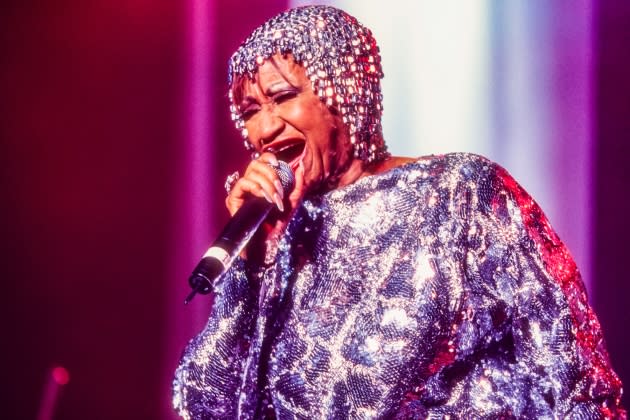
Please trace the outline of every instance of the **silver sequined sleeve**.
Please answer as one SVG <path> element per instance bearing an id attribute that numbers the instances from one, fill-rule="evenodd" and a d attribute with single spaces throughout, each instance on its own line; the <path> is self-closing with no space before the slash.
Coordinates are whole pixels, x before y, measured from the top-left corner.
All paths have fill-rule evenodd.
<path id="1" fill-rule="evenodd" d="M 469 157 L 470 161 L 460 168 L 461 177 L 455 185 L 455 207 L 464 222 L 465 275 L 461 305 L 452 343 L 453 361 L 428 382 L 440 389 L 448 391 L 444 406 L 429 411 L 434 414 L 453 414 L 458 417 L 473 417 L 483 414 L 490 416 L 540 418 L 605 418 L 626 416 L 623 410 L 618 411 L 621 383 L 610 367 L 599 323 L 588 304 L 580 274 L 567 249 L 552 229 L 540 208 L 505 170 L 484 159 Z"/>
<path id="2" fill-rule="evenodd" d="M 346 187 L 304 201 L 290 221 L 272 266 L 247 270 L 241 260 L 219 286 L 207 328 L 192 341 L 185 352 L 175 380 L 175 405 L 182 416 L 190 418 L 338 418 L 343 419 L 406 418 L 626 418 L 620 404 L 621 384 L 609 363 L 600 326 L 587 301 L 583 284 L 573 260 L 534 201 L 503 168 L 485 159 L 468 153 L 426 157 L 379 175 L 366 177 Z"/>
<path id="3" fill-rule="evenodd" d="M 247 359 L 248 347 L 248 339 L 253 327 L 256 310 L 256 299 L 248 277 L 249 273 L 243 260 L 237 258 L 232 268 L 214 286 L 213 304 L 208 322 L 203 332 L 192 340 L 185 350 L 175 375 L 173 404 L 181 417 L 188 419 L 213 418 L 229 418 L 234 411 L 242 383 L 241 376 Z"/>

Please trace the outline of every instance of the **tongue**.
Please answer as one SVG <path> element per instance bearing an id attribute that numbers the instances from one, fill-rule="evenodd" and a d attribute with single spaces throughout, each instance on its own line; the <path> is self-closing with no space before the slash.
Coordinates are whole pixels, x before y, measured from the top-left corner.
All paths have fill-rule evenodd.
<path id="1" fill-rule="evenodd" d="M 304 149 L 304 144 L 298 144 L 293 145 L 289 146 L 276 153 L 276 157 L 279 159 L 292 164 L 297 161 L 303 156 Z"/>
<path id="2" fill-rule="evenodd" d="M 306 147 L 304 147 L 301 154 L 291 161 L 290 160 L 289 165 L 293 170 L 295 173 L 295 171 L 305 155 L 306 151 Z"/>

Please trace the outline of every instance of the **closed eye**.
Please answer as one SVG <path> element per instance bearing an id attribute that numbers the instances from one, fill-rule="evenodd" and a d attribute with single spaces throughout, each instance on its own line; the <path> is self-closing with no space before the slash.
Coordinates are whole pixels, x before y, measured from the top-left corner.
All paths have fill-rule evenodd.
<path id="1" fill-rule="evenodd" d="M 251 104 L 240 111 L 241 115 L 241 118 L 246 121 L 252 117 L 257 113 L 260 108 L 259 106 L 255 104 Z"/>
<path id="2" fill-rule="evenodd" d="M 275 103 L 280 104 L 284 102 L 294 98 L 297 96 L 298 92 L 297 90 L 292 89 L 290 90 L 285 90 L 275 93 L 272 97 L 272 99 Z"/>
<path id="3" fill-rule="evenodd" d="M 299 89 L 285 89 L 287 90 L 282 90 L 269 95 L 270 100 L 263 102 L 265 103 L 272 102 L 275 104 L 281 104 L 294 98 L 299 94 Z M 241 118 L 246 121 L 255 115 L 260 109 L 261 105 L 252 98 L 246 98 L 240 109 Z"/>

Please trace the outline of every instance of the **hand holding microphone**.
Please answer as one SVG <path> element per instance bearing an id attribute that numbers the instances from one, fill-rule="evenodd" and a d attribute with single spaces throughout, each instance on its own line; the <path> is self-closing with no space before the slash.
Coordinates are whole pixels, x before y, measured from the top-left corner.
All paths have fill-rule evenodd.
<path id="1" fill-rule="evenodd" d="M 210 292 L 215 281 L 221 275 L 230 267 L 235 257 L 242 251 L 273 209 L 277 207 L 280 212 L 284 212 L 283 197 L 293 191 L 296 181 L 290 166 L 284 162 L 277 160 L 272 154 L 266 153 L 258 160 L 252 161 L 246 171 L 245 176 L 237 181 L 226 199 L 226 205 L 232 217 L 213 244 L 204 255 L 189 278 L 189 283 L 193 290 L 184 301 L 188 303 L 197 293 L 206 294 Z M 293 208 L 294 204 L 291 199 L 290 204 Z"/>

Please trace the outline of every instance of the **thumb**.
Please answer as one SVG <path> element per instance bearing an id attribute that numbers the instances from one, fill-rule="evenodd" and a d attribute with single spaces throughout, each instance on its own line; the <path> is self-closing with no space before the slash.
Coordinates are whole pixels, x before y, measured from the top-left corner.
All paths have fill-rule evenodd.
<path id="1" fill-rule="evenodd" d="M 304 176 L 305 170 L 304 165 L 302 161 L 300 161 L 298 166 L 295 171 L 295 185 L 293 189 L 288 198 L 291 205 L 291 208 L 295 208 L 300 200 L 303 196 L 305 192 Z"/>

